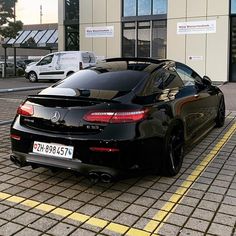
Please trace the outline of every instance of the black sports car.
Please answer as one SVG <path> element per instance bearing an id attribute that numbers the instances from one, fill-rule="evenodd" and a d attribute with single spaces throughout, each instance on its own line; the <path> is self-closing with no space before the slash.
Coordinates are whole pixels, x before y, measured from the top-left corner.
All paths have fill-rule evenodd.
<path id="1" fill-rule="evenodd" d="M 193 70 L 184 64 L 169 60 L 158 60 L 143 58 L 114 58 L 106 60 L 96 66 L 78 72 L 42 91 L 37 95 L 28 96 L 24 103 L 17 109 L 17 114 L 11 127 L 12 154 L 10 159 L 19 166 L 30 165 L 34 168 L 44 166 L 51 168 L 60 168 L 69 169 L 86 174 L 95 179 L 100 178 L 106 183 L 120 171 L 127 171 L 151 168 L 166 176 L 172 176 L 178 173 L 182 164 L 185 146 L 196 142 L 215 126 L 220 127 L 224 125 L 225 111 L 224 95 L 218 87 L 212 85 L 211 81 L 206 75 L 202 78 Z"/>

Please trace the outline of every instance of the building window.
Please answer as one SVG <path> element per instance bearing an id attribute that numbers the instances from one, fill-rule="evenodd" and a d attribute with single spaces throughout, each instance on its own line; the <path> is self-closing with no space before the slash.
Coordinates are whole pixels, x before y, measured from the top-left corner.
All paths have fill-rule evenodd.
<path id="1" fill-rule="evenodd" d="M 66 27 L 65 25 L 66 41 L 65 39 L 66 43 L 64 44 L 66 44 L 65 49 L 67 51 L 79 50 L 80 49 L 79 38 L 79 25 L 67 25 Z"/>
<path id="2" fill-rule="evenodd" d="M 126 16 L 136 16 L 136 0 L 124 0 L 123 3 L 123 15 Z"/>
<path id="3" fill-rule="evenodd" d="M 79 20 L 79 1 L 77 0 L 66 0 L 65 3 L 65 20 Z"/>
<path id="4" fill-rule="evenodd" d="M 151 15 L 151 0 L 138 0 L 138 16 Z"/>
<path id="5" fill-rule="evenodd" d="M 167 24 L 166 20 L 161 20 L 159 21 L 153 21 L 152 28 L 152 57 L 157 58 L 165 58 L 166 56 L 166 50 L 167 32 Z"/>
<path id="6" fill-rule="evenodd" d="M 231 14 L 236 14 L 236 0 L 231 0 Z"/>
<path id="7" fill-rule="evenodd" d="M 140 57 L 150 57 L 150 21 L 146 22 L 138 22 L 138 39 L 137 56 Z"/>
<path id="8" fill-rule="evenodd" d="M 166 56 L 167 27 L 167 0 L 123 0 L 122 35 L 122 56 L 127 57 L 142 57 L 165 58 Z"/>
<path id="9" fill-rule="evenodd" d="M 65 27 L 65 50 L 79 50 L 80 46 L 79 39 L 79 1 L 77 0 L 66 0 L 65 3 L 65 19 L 64 23 Z"/>
<path id="10" fill-rule="evenodd" d="M 123 48 L 122 46 L 123 51 L 122 53 L 124 57 L 134 57 L 135 55 L 135 40 L 136 36 L 135 32 L 135 23 L 133 22 L 123 23 Z"/>
<path id="11" fill-rule="evenodd" d="M 138 16 L 157 15 L 167 14 L 167 0 L 123 0 L 123 17 Z"/>
<path id="12" fill-rule="evenodd" d="M 153 10 L 152 14 L 155 15 L 163 14 L 167 14 L 167 1 L 165 0 L 153 0 Z"/>

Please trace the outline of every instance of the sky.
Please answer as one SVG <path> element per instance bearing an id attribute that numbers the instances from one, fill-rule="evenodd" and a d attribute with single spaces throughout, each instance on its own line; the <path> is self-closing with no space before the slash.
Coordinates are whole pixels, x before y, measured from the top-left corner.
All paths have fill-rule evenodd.
<path id="1" fill-rule="evenodd" d="M 58 0 L 18 0 L 16 6 L 16 18 L 17 20 L 21 20 L 24 24 L 24 25 L 33 24 L 40 24 L 40 5 L 42 5 L 42 10 L 43 14 L 42 19 L 42 23 L 57 23 L 58 21 Z"/>

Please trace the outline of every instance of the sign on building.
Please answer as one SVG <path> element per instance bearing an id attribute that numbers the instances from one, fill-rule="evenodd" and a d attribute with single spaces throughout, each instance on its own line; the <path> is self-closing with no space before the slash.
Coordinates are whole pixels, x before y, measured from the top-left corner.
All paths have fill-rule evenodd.
<path id="1" fill-rule="evenodd" d="M 197 21 L 185 22 L 181 22 L 177 23 L 177 34 L 201 34 L 212 33 L 216 33 L 216 20 L 210 20 L 206 21 Z"/>
<path id="2" fill-rule="evenodd" d="M 114 26 L 105 26 L 103 27 L 86 27 L 85 30 L 85 37 L 88 38 L 95 38 L 110 37 L 114 37 Z"/>

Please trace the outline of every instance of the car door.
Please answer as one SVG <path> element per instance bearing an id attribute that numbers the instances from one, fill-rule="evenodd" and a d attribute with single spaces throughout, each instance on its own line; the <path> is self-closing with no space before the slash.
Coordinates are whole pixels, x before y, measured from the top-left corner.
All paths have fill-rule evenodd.
<path id="1" fill-rule="evenodd" d="M 38 74 L 38 78 L 41 79 L 53 79 L 55 75 L 54 74 L 54 59 L 54 55 L 48 55 L 40 60 L 36 65 L 37 70 Z"/>
<path id="2" fill-rule="evenodd" d="M 214 119 L 215 115 L 214 98 L 211 90 L 202 83 L 201 77 L 194 71 L 189 67 L 181 63 L 176 63 L 176 71 L 182 80 L 184 84 L 183 88 L 181 90 L 179 95 L 185 98 L 181 102 L 181 115 L 184 119 L 186 125 L 186 129 L 187 135 L 190 138 L 195 135 L 202 130 L 207 128 Z"/>

